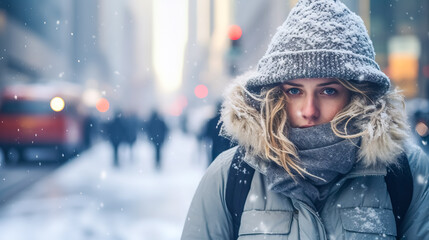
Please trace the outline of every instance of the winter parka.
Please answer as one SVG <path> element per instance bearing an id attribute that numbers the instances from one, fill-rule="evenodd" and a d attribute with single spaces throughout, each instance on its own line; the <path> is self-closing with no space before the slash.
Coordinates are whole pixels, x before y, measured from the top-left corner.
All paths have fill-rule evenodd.
<path id="1" fill-rule="evenodd" d="M 407 139 L 402 125 L 407 123 L 403 111 L 395 100 L 386 96 L 379 100 L 390 106 L 382 113 L 373 110 L 368 122 L 374 125 L 370 136 L 363 136 L 358 154 L 360 158 L 350 172 L 333 184 L 323 207 L 317 211 L 303 202 L 270 190 L 265 176 L 256 170 L 251 183 L 251 187 L 244 206 L 239 233 L 239 240 L 264 239 L 276 240 L 295 239 L 395 239 L 399 233 L 403 239 L 429 239 L 429 192 L 428 188 L 429 166 L 429 159 L 422 150 Z M 181 240 L 219 239 L 228 240 L 233 238 L 232 217 L 226 205 L 225 194 L 228 172 L 236 147 L 221 154 L 211 165 L 202 179 L 192 201 L 185 223 Z M 411 202 L 400 229 L 396 229 L 391 201 L 384 177 L 390 164 L 394 164 L 400 152 L 406 152 L 413 178 L 413 194 Z M 248 144 L 258 150 L 258 140 L 256 136 L 261 136 L 257 126 L 252 126 L 246 113 L 238 85 L 229 88 L 224 105 L 223 118 L 226 129 L 242 145 Z M 255 155 L 246 155 L 244 159 L 255 158 Z M 381 123 L 379 113 L 385 117 Z"/>

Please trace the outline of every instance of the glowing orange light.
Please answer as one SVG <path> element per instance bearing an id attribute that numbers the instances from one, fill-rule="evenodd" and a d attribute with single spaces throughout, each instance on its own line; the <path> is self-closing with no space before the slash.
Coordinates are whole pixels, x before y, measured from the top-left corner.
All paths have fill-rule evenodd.
<path id="1" fill-rule="evenodd" d="M 201 84 L 201 85 L 196 86 L 194 90 L 195 95 L 199 98 L 205 98 L 208 94 L 208 90 L 206 86 Z"/>
<path id="2" fill-rule="evenodd" d="M 110 105 L 108 100 L 104 98 L 101 98 L 97 101 L 96 106 L 97 110 L 101 112 L 105 112 L 109 110 L 109 107 Z"/>
<path id="3" fill-rule="evenodd" d="M 389 70 L 390 78 L 395 81 L 415 81 L 416 78 L 417 80 L 418 74 L 418 59 L 417 57 L 410 54 L 404 54 L 396 53 L 394 54 L 390 54 L 388 58 L 389 64 Z"/>
<path id="4" fill-rule="evenodd" d="M 234 25 L 230 26 L 229 30 L 228 35 L 231 40 L 236 40 L 240 39 L 241 35 L 242 37 L 242 32 L 241 28 L 237 25 Z"/>
<path id="5" fill-rule="evenodd" d="M 429 134 L 429 130 L 428 126 L 424 123 L 422 122 L 418 122 L 415 128 L 415 129 L 418 134 L 423 137 L 427 136 Z"/>
<path id="6" fill-rule="evenodd" d="M 412 54 L 394 53 L 389 55 L 388 61 L 389 63 L 389 76 L 396 86 L 401 89 L 404 96 L 408 98 L 412 98 L 416 96 L 418 91 L 417 85 L 418 71 L 419 65 L 418 58 Z"/>

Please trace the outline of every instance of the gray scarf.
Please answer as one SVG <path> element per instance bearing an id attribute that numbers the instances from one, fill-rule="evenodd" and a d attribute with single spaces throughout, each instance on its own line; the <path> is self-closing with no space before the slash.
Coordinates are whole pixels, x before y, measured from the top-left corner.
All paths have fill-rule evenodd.
<path id="1" fill-rule="evenodd" d="M 295 171 L 292 171 L 296 177 L 296 181 L 280 166 L 272 161 L 262 161 L 255 158 L 246 158 L 247 163 L 261 173 L 266 176 L 269 189 L 273 191 L 281 193 L 286 196 L 303 201 L 315 209 L 319 207 L 327 195 L 331 186 L 337 178 L 349 172 L 352 168 L 356 161 L 357 146 L 359 142 L 359 138 L 351 139 L 345 139 L 337 137 L 333 132 L 329 123 L 307 128 L 290 128 L 288 138 L 297 146 L 299 158 L 298 163 L 310 173 L 323 179 L 317 178 L 304 174 L 304 178 L 300 177 Z M 354 133 L 351 129 L 349 133 Z"/>

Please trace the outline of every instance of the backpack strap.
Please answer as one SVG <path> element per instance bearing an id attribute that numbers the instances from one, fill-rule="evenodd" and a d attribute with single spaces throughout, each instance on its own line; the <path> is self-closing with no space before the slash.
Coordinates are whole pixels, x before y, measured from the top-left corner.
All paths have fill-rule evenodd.
<path id="1" fill-rule="evenodd" d="M 402 222 L 411 202 L 412 197 L 413 193 L 413 181 L 408 159 L 405 153 L 402 153 L 398 159 L 398 164 L 394 165 L 387 169 L 387 175 L 385 176 L 385 180 L 387 185 L 387 189 L 389 193 L 391 200 L 393 211 L 395 218 L 397 232 L 399 230 Z"/>
<path id="2" fill-rule="evenodd" d="M 228 209 L 231 214 L 233 223 L 233 229 L 234 239 L 238 239 L 238 231 L 240 227 L 242 213 L 244 208 L 244 205 L 248 195 L 255 170 L 242 160 L 245 154 L 244 148 L 240 146 L 237 150 L 233 158 L 228 175 L 225 197 Z"/>

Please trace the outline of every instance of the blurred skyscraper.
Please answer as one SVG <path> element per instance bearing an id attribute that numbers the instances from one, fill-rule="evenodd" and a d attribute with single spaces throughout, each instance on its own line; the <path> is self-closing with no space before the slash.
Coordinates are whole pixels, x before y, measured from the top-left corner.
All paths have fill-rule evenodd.
<path id="1" fill-rule="evenodd" d="M 223 90 L 235 75 L 255 68 L 276 29 L 285 19 L 289 11 L 298 0 L 245 0 L 180 0 L 128 0 L 124 1 L 108 0 L 65 0 L 61 1 L 49 0 L 40 1 L 26 0 L 0 0 L 0 88 L 10 83 L 55 80 L 71 81 L 82 85 L 88 98 L 104 97 L 110 101 L 113 109 L 118 107 L 148 115 L 152 108 L 158 108 L 173 115 L 180 115 L 186 107 L 214 104 L 219 98 Z M 429 87 L 429 39 L 427 34 L 429 30 L 429 2 L 425 0 L 410 1 L 406 0 L 342 0 L 345 4 L 362 17 L 370 32 L 377 53 L 376 58 L 381 67 L 404 92 L 408 97 L 428 97 Z M 242 37 L 232 45 L 227 33 L 231 25 L 238 25 L 242 30 Z M 204 85 L 208 90 L 206 97 L 195 93 L 197 85 Z M 234 47 L 238 47 L 240 51 L 230 51 Z"/>
<path id="2" fill-rule="evenodd" d="M 276 29 L 284 20 L 290 8 L 289 1 L 276 0 L 268 1 L 257 0 L 239 1 L 189 0 L 189 37 L 186 54 L 185 63 L 183 92 L 191 99 L 190 104 L 197 105 L 216 102 L 220 97 L 223 90 L 236 75 L 256 67 L 256 64 L 265 51 L 269 41 Z M 230 51 L 232 47 L 231 41 L 228 37 L 228 31 L 231 25 L 238 25 L 242 30 L 242 35 L 239 41 L 240 54 L 234 55 L 234 62 L 231 61 L 231 57 Z M 207 98 L 204 101 L 198 100 L 194 93 L 195 88 L 198 84 L 202 84 L 206 85 L 209 91 Z M 229 71 L 232 66 L 234 69 L 234 75 Z"/>
<path id="3" fill-rule="evenodd" d="M 20 0 L 1 0 L 0 5 L 0 87 L 8 83 L 17 82 L 32 82 L 41 79 L 55 78 L 72 79 L 72 65 L 70 56 L 72 52 L 74 24 L 72 20 L 73 16 L 73 1 L 69 0 L 61 1 L 50 0 L 42 1 Z"/>

